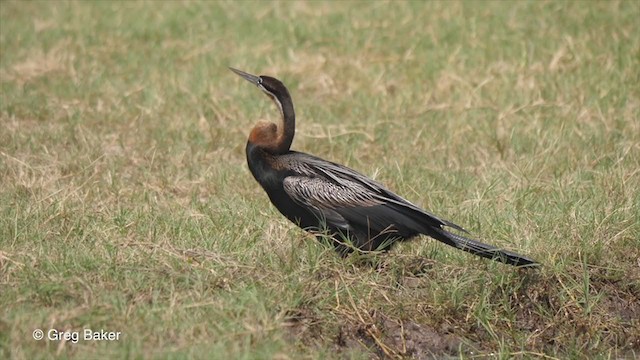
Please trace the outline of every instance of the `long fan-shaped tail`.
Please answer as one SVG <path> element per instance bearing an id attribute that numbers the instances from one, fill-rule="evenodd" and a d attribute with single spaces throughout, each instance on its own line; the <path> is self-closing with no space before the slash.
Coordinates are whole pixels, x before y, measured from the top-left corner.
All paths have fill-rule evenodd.
<path id="1" fill-rule="evenodd" d="M 490 259 L 514 266 L 539 266 L 540 264 L 533 260 L 524 256 L 486 244 L 451 233 L 443 229 L 435 229 L 434 233 L 428 235 L 458 249 L 471 253 L 478 256 Z"/>

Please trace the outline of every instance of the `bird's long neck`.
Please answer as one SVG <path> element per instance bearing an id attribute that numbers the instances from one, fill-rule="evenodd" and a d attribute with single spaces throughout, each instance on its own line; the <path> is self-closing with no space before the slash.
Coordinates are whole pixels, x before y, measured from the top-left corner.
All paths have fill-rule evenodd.
<path id="1" fill-rule="evenodd" d="M 293 103 L 290 95 L 287 93 L 279 97 L 278 99 L 274 98 L 274 101 L 281 111 L 282 122 L 277 130 L 277 137 L 272 149 L 269 149 L 278 154 L 282 154 L 289 151 L 293 141 L 295 133 L 295 113 Z"/>
<path id="2" fill-rule="evenodd" d="M 238 70 L 232 69 L 237 74 L 256 85 L 274 102 L 280 111 L 282 119 L 281 124 L 277 125 L 273 123 L 261 121 L 256 124 L 252 130 L 249 136 L 248 142 L 273 155 L 285 154 L 289 152 L 295 133 L 295 113 L 292 99 L 286 87 L 279 80 L 265 75 L 258 77 Z"/>

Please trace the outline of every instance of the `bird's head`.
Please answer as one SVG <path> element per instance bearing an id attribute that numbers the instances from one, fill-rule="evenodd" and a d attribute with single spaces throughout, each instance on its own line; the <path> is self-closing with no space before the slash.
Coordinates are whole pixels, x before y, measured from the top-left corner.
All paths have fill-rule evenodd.
<path id="1" fill-rule="evenodd" d="M 285 97 L 289 98 L 290 96 L 287 89 L 282 82 L 275 78 L 264 75 L 258 76 L 250 74 L 234 68 L 228 68 L 241 77 L 255 85 L 272 99 L 276 104 L 282 113 L 282 102 Z"/>
<path id="2" fill-rule="evenodd" d="M 295 114 L 292 100 L 286 87 L 278 80 L 269 76 L 258 76 L 246 73 L 237 69 L 229 68 L 236 74 L 260 88 L 277 106 L 280 111 L 283 121 L 282 126 L 278 126 L 272 123 L 262 121 L 255 125 L 249 136 L 249 142 L 262 148 L 273 154 L 283 154 L 289 151 L 295 134 Z"/>

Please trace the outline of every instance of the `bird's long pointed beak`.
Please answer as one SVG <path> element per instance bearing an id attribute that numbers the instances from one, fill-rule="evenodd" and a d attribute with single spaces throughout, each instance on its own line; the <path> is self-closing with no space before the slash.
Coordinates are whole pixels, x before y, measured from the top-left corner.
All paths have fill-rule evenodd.
<path id="1" fill-rule="evenodd" d="M 242 71 L 231 67 L 229 67 L 229 69 L 246 80 L 256 85 L 260 84 L 260 77 Z"/>

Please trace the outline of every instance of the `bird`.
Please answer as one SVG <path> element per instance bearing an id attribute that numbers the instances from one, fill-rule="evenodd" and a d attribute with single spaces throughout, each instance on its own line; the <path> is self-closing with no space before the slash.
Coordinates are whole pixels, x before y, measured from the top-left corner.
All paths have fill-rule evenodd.
<path id="1" fill-rule="evenodd" d="M 289 220 L 299 227 L 321 239 L 329 239 L 339 254 L 345 256 L 353 252 L 387 251 L 396 243 L 414 238 L 422 234 L 455 248 L 475 255 L 518 267 L 536 267 L 539 263 L 525 256 L 456 234 L 448 229 L 468 234 L 464 228 L 424 210 L 386 188 L 380 183 L 348 167 L 302 152 L 291 150 L 295 132 L 295 112 L 292 98 L 286 86 L 278 79 L 265 75 L 258 76 L 230 67 L 231 71 L 255 85 L 274 102 L 279 111 L 282 120 L 280 124 L 261 120 L 250 131 L 246 147 L 246 156 L 249 169 L 255 179 L 263 189 L 276 209 Z"/>

